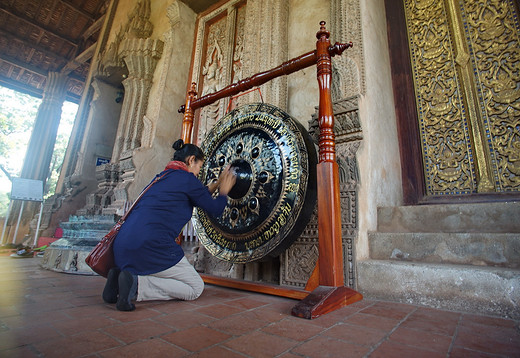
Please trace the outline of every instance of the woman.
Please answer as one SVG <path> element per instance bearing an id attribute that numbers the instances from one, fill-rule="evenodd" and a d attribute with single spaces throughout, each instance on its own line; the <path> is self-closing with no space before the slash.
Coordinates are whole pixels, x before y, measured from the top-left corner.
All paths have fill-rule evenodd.
<path id="1" fill-rule="evenodd" d="M 175 241 L 185 225 L 191 218 L 194 205 L 200 207 L 210 215 L 217 216 L 222 213 L 227 203 L 227 195 L 235 183 L 235 178 L 229 167 L 224 170 L 217 181 L 206 188 L 197 178 L 205 156 L 200 148 L 192 144 L 184 144 L 180 139 L 173 144 L 175 152 L 172 160 L 161 174 L 166 174 L 146 192 L 135 206 L 120 230 L 114 242 L 114 255 L 117 268 L 110 270 L 103 294 L 104 302 L 115 303 L 118 310 L 131 312 L 136 306 L 131 302 L 134 298 L 138 301 L 179 299 L 186 300 L 193 300 L 199 297 L 203 290 L 204 284 L 201 278 L 186 258 L 181 247 Z M 211 194 L 218 188 L 220 194 L 214 199 Z"/>

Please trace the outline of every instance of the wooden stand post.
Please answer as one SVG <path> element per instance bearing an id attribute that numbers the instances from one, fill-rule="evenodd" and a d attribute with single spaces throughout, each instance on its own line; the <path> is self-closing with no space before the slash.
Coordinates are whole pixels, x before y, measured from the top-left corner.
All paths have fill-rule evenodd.
<path id="1" fill-rule="evenodd" d="M 311 319 L 362 299 L 362 295 L 348 287 L 344 287 L 340 197 L 338 165 L 336 161 L 334 128 L 334 119 L 331 95 L 331 77 L 332 73 L 331 56 L 328 50 L 330 46 L 329 33 L 325 28 L 325 22 L 322 21 L 320 30 L 317 34 L 317 75 L 319 86 L 319 117 L 318 121 L 320 133 L 319 138 L 319 162 L 317 166 L 318 227 L 319 243 L 319 258 L 318 262 L 319 286 L 313 290 L 311 294 L 297 304 L 292 310 L 293 315 L 305 318 Z"/>
<path id="2" fill-rule="evenodd" d="M 352 47 L 352 43 L 330 45 L 329 33 L 325 28 L 325 23 L 322 20 L 320 30 L 317 34 L 317 49 L 290 60 L 273 69 L 259 73 L 230 85 L 216 92 L 197 98 L 196 84 L 192 83 L 184 105 L 179 108 L 179 113 L 184 113 L 182 132 L 182 139 L 189 144 L 191 140 L 195 109 L 203 107 L 223 98 L 231 96 L 260 85 L 282 75 L 287 75 L 317 63 L 320 99 L 319 100 L 319 162 L 317 166 L 319 253 L 318 263 L 304 290 L 275 287 L 263 284 L 202 275 L 203 279 L 207 283 L 293 298 L 305 298 L 292 309 L 292 315 L 312 319 L 362 299 L 362 295 L 348 287 L 344 287 L 339 180 L 338 166 L 335 153 L 334 120 L 331 95 L 332 56 L 341 55 L 347 48 Z"/>
<path id="3" fill-rule="evenodd" d="M 196 87 L 196 83 L 192 82 L 189 90 L 188 91 L 184 108 L 184 113 L 182 125 L 181 139 L 186 143 L 191 143 L 192 132 L 194 119 L 194 109 L 192 103 L 195 99 L 197 95 Z"/>

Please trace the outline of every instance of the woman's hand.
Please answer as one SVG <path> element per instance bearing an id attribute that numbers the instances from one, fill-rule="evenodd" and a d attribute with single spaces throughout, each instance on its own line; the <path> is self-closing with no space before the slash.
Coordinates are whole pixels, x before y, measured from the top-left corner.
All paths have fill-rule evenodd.
<path id="1" fill-rule="evenodd" d="M 229 165 L 223 170 L 223 171 L 220 175 L 217 182 L 219 189 L 219 194 L 222 195 L 227 195 L 234 185 L 236 181 L 236 177 L 234 172 Z"/>

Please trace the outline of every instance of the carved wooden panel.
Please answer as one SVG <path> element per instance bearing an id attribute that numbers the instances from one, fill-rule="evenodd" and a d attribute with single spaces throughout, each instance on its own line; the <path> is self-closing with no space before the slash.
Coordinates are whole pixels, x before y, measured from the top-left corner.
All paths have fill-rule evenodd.
<path id="1" fill-rule="evenodd" d="M 518 119 L 520 115 L 520 78 L 518 74 L 520 59 L 518 48 L 520 29 L 516 6 L 513 1 L 489 0 L 461 1 L 406 0 L 404 3 L 421 140 L 427 195 L 455 195 L 488 192 L 518 192 L 520 188 L 520 136 L 518 129 Z"/>

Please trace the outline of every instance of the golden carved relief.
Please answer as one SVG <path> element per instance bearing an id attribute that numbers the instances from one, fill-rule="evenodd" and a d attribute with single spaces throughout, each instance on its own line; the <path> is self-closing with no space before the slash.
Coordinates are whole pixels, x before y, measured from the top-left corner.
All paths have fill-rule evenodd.
<path id="1" fill-rule="evenodd" d="M 520 24 L 512 0 L 481 0 L 479 1 L 467 1 L 460 7 L 464 22 L 467 24 L 466 37 L 470 51 L 470 55 L 476 74 L 475 78 L 479 105 L 481 111 L 492 171 L 494 184 L 497 191 L 520 191 Z"/>
<path id="2" fill-rule="evenodd" d="M 455 66 L 455 60 L 446 8 L 443 1 L 419 0 L 406 0 L 405 5 L 416 94 L 427 190 L 430 195 L 472 193 L 476 188 L 470 136 L 467 126 L 467 119 L 461 89 L 460 81 Z"/>
<path id="3" fill-rule="evenodd" d="M 520 100 L 520 76 L 519 23 L 512 1 L 488 0 L 447 0 L 443 1 L 421 0 L 405 0 L 405 10 L 415 89 L 426 185 L 428 195 L 453 195 L 486 192 L 518 191 L 520 187 Z"/>

